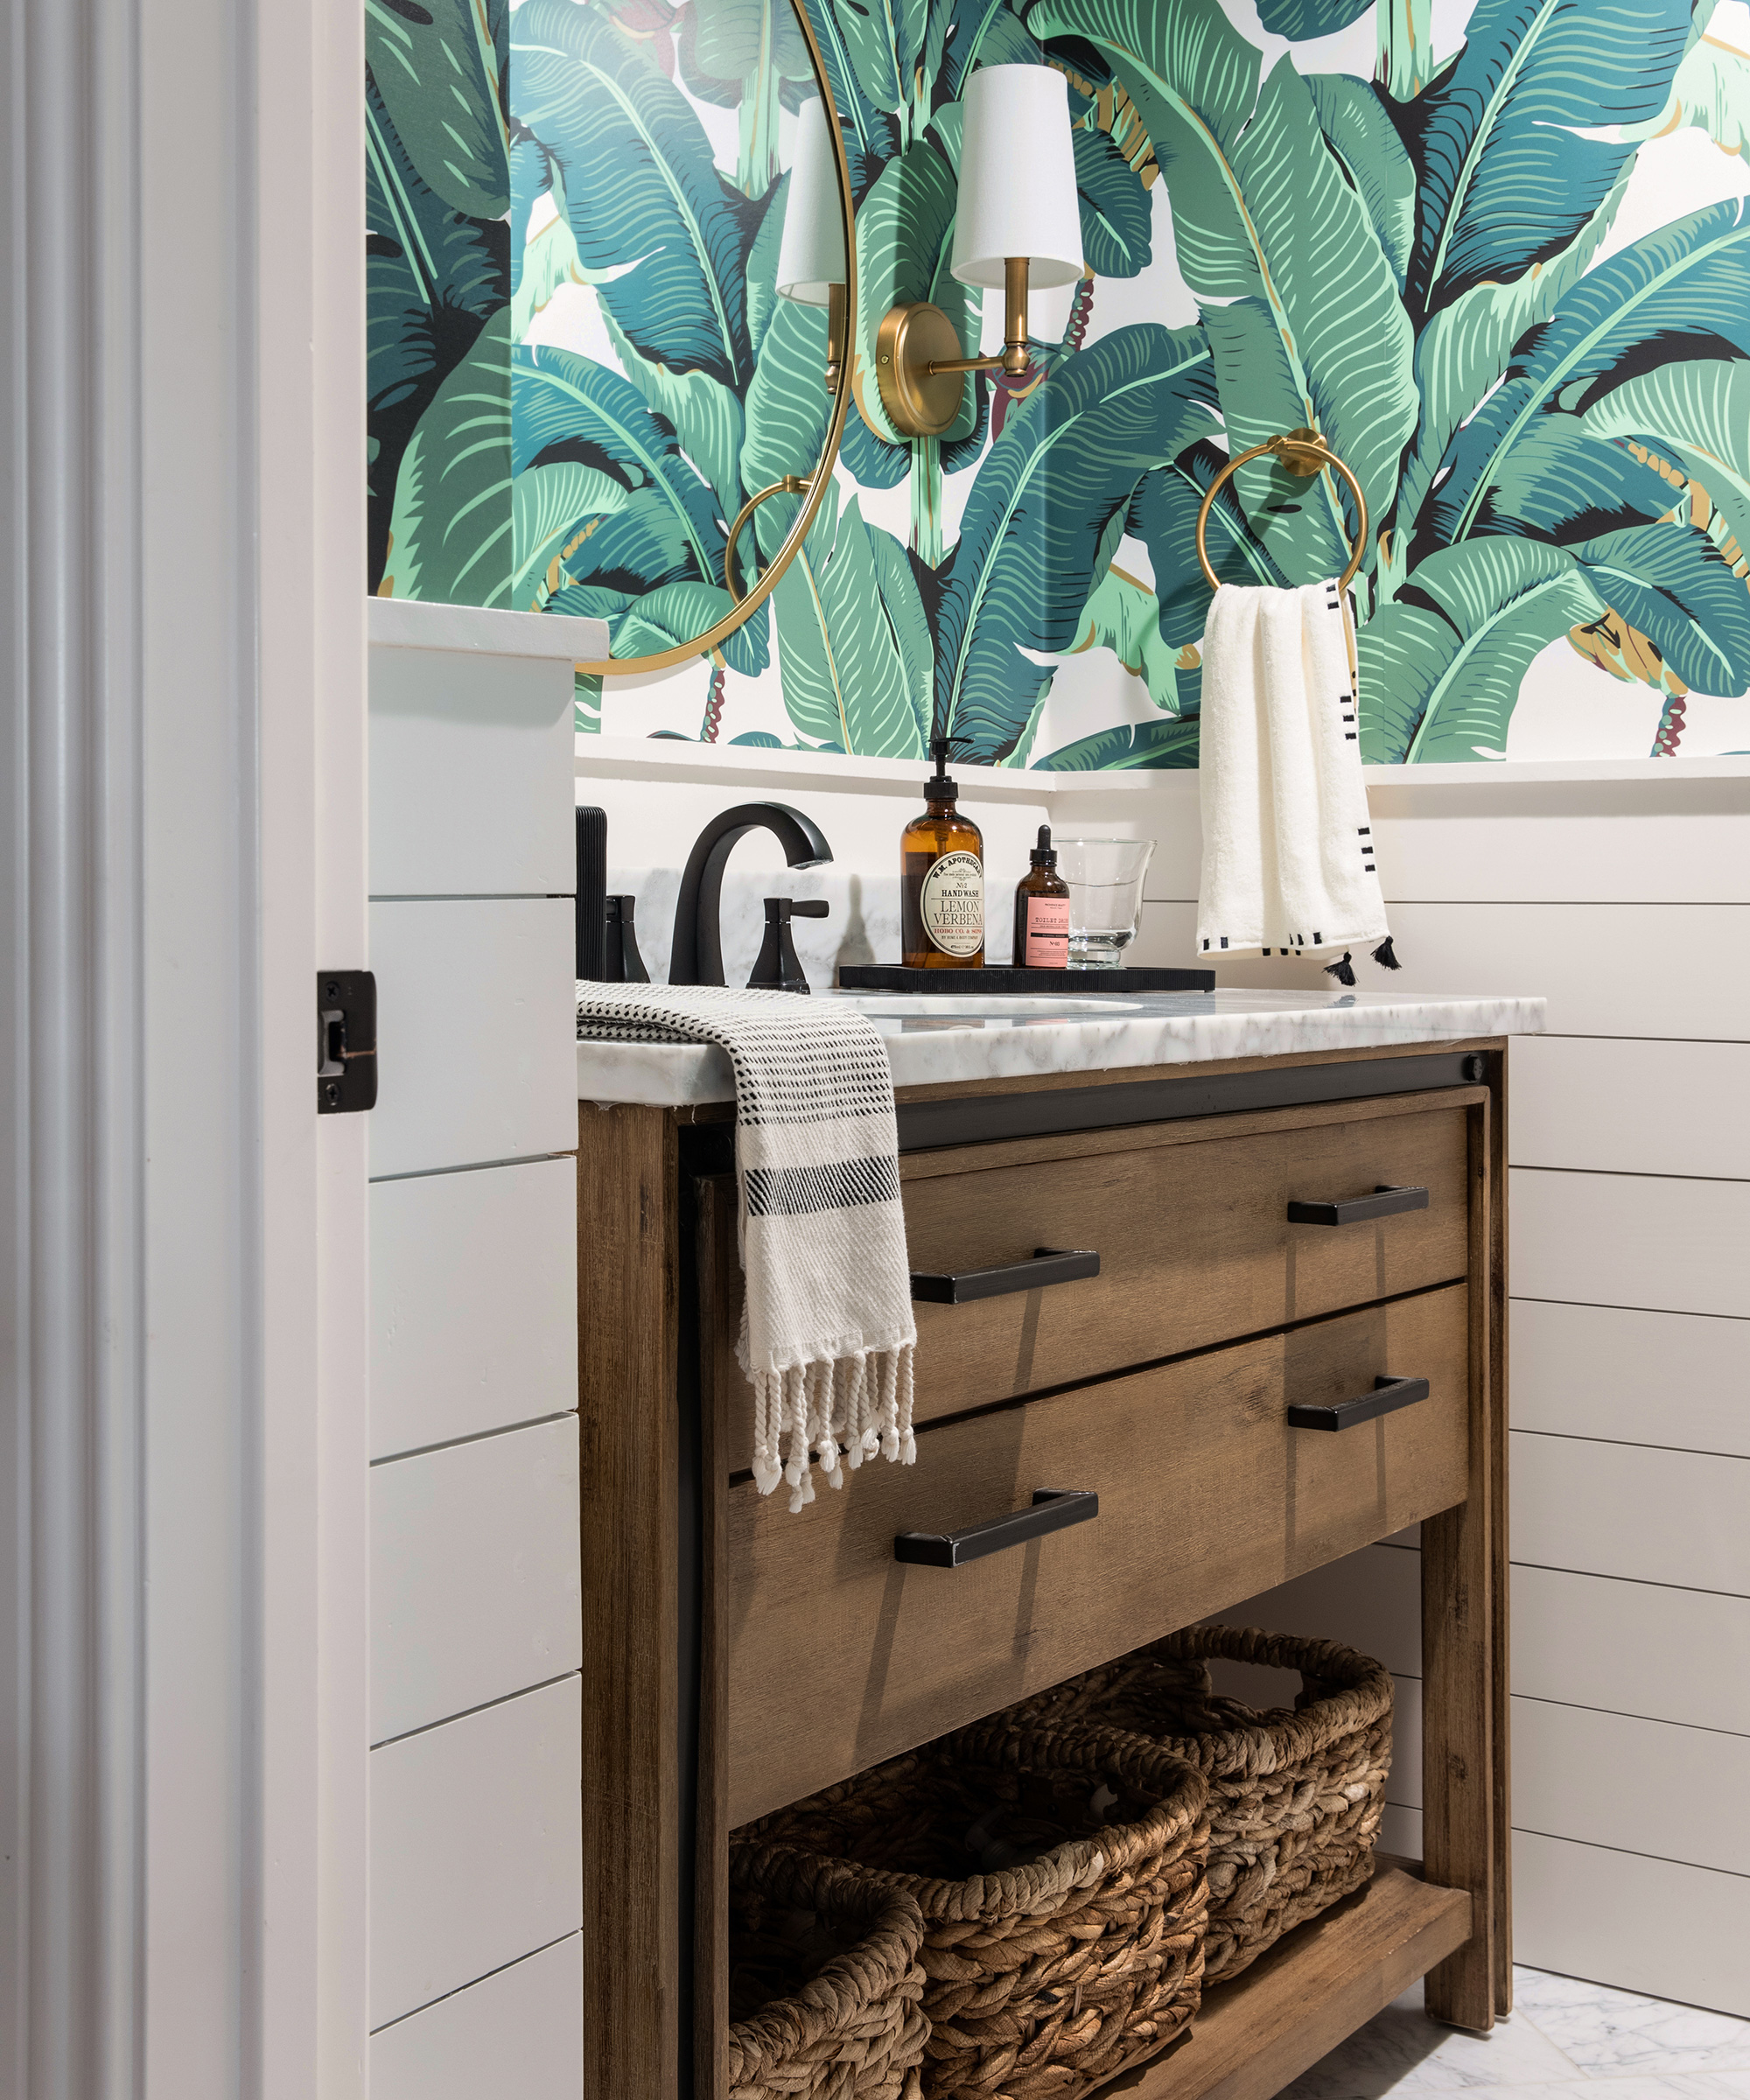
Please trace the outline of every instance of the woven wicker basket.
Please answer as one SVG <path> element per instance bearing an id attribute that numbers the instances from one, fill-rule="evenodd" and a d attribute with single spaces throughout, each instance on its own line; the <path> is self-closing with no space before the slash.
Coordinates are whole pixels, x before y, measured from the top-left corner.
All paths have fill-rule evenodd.
<path id="1" fill-rule="evenodd" d="M 1069 2100 L 1158 2049 L 1188 2022 L 1200 2002 L 1206 1911 L 1207 1785 L 1186 1763 L 1136 1738 L 1086 1728 L 1070 1737 L 988 1722 L 934 1743 L 746 1827 L 739 1838 L 797 1847 L 853 1863 L 878 1884 L 913 1895 L 924 1914 L 925 2012 L 931 2024 L 922 2078 L 928 2100 Z"/>
<path id="2" fill-rule="evenodd" d="M 825 1860 L 774 1848 L 732 1847 L 730 1860 L 731 1968 L 728 2049 L 728 2100 L 919 2100 L 919 2070 L 928 2028 L 920 2006 L 926 1978 L 916 1959 L 925 1928 L 914 1899 Z"/>
<path id="3" fill-rule="evenodd" d="M 1210 1785 L 1209 1914 L 1204 1981 L 1210 1985 L 1237 1974 L 1285 1932 L 1368 1880 L 1391 1756 L 1392 1681 L 1381 1663 L 1340 1645 L 1220 1625 L 1184 1630 L 1010 1711 L 1012 1726 L 1135 1730 L 1204 1772 Z M 1304 1688 L 1295 1708 L 1264 1712 L 1214 1693 L 1204 1658 L 1217 1657 L 1298 1670 Z"/>

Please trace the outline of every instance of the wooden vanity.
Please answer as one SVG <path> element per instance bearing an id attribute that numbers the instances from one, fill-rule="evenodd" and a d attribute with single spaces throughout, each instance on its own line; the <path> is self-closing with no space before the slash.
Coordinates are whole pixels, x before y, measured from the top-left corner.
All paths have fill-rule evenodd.
<path id="1" fill-rule="evenodd" d="M 740 1292 L 730 1107 L 580 1106 L 578 1166 L 583 1511 L 585 2076 L 600 2100 L 720 2100 L 726 1998 L 725 1865 L 728 1832 L 747 1820 L 1417 1522 L 1422 1523 L 1424 1863 L 1382 1861 L 1371 1885 L 1288 1936 L 1233 1983 L 1210 1990 L 1187 2041 L 1109 2087 L 1152 2100 L 1265 2100 L 1424 1972 L 1436 2017 L 1480 2030 L 1509 2008 L 1505 1502 L 1504 1038 L 901 1088 L 897 1100 L 911 1268 L 939 1280 L 1029 1264 L 1043 1250 L 1096 1251 L 1099 1270 L 1047 1283 L 1023 1272 L 994 1295 L 917 1305 L 917 1466 L 868 1465 L 796 1516 L 751 1482 L 752 1395 L 733 1361 Z M 907 1564 L 894 1557 L 900 1533 L 948 1534 L 1071 1489 L 1098 1495 L 1097 1516 L 958 1567 Z M 1320 1411 L 1365 1398 L 1382 1410 L 1322 1434 Z"/>

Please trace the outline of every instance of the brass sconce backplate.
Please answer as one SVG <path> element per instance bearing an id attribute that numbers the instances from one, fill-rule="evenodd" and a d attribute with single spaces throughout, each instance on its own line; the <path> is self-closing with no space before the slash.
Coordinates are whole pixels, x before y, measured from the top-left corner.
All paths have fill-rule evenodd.
<path id="1" fill-rule="evenodd" d="M 877 339 L 877 382 L 880 402 L 893 428 L 907 437 L 938 436 L 949 428 L 960 410 L 964 388 L 964 371 L 930 372 L 932 362 L 962 360 L 964 353 L 948 317 L 932 303 L 920 302 L 894 305 L 881 322 Z"/>

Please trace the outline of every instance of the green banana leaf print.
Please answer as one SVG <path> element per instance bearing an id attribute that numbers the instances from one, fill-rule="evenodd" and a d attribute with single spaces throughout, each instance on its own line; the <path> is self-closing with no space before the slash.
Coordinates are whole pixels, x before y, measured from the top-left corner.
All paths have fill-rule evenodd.
<path id="1" fill-rule="evenodd" d="M 1079 739 L 1033 762 L 1038 769 L 1056 771 L 1163 769 L 1194 769 L 1197 766 L 1198 733 L 1195 719 L 1148 723 L 1116 728 Z"/>
<path id="2" fill-rule="evenodd" d="M 685 580 L 709 584 L 720 577 L 726 530 L 719 503 L 682 453 L 672 426 L 652 413 L 640 391 L 616 373 L 566 351 L 517 346 L 512 354 L 513 468 L 517 475 L 569 458 L 602 468 L 602 478 L 618 483 L 625 499 L 564 559 L 567 582 L 637 592 Z"/>
<path id="3" fill-rule="evenodd" d="M 508 208 L 506 24 L 510 11 L 506 0 L 365 0 L 365 52 L 370 76 L 401 146 L 431 190 L 455 213 L 478 219 L 496 219 Z"/>
<path id="4" fill-rule="evenodd" d="M 1506 727 L 1524 671 L 1539 650 L 1572 625 L 1598 616 L 1602 608 L 1582 568 L 1563 550 L 1525 540 L 1497 537 L 1439 551 L 1417 570 L 1418 601 L 1386 607 L 1362 629 L 1357 638 L 1362 687 L 1376 696 L 1361 724 L 1363 759 L 1373 763 L 1462 762 L 1504 747 Z"/>
<path id="5" fill-rule="evenodd" d="M 1416 178 L 1413 164 L 1386 107 L 1368 84 L 1347 74 L 1312 74 L 1306 81 L 1328 149 L 1365 208 L 1400 292 L 1404 289 L 1415 231 Z"/>
<path id="6" fill-rule="evenodd" d="M 391 525 L 405 456 L 440 390 L 510 297 L 508 233 L 500 217 L 509 200 L 503 120 L 504 10 L 478 18 L 493 27 L 492 55 L 462 8 L 418 22 L 425 9 L 412 9 L 405 20 L 374 0 L 366 21 L 366 402 L 370 522 L 368 589 L 383 591 Z M 438 455 L 448 438 L 435 421 L 417 449 L 421 518 L 427 532 L 450 480 Z M 467 592 L 484 604 L 500 580 L 474 568 Z M 439 564 L 426 570 L 425 597 L 436 597 L 453 573 Z M 426 122 L 426 113 L 440 96 L 446 107 L 440 122 Z M 409 136 L 397 128 L 394 109 L 401 110 Z M 398 588 L 410 588 L 403 564 Z"/>
<path id="7" fill-rule="evenodd" d="M 1074 645 L 1082 610 L 1110 563 L 1110 528 L 1119 525 L 1142 473 L 1177 456 L 1207 423 L 1213 360 L 1200 332 L 1142 324 L 1117 331 L 1074 360 L 1010 416 L 976 477 L 946 576 L 937 624 L 934 728 L 969 752 L 998 761 L 1007 758 L 1026 734 L 1050 674 L 1023 652 L 1066 652 Z"/>
<path id="8" fill-rule="evenodd" d="M 729 615 L 733 605 L 725 589 L 680 580 L 639 597 L 614 625 L 610 641 L 614 652 L 626 655 L 654 654 L 684 643 Z M 743 676 L 756 676 L 768 667 L 768 629 L 764 619 L 748 623 L 734 633 L 714 654 Z"/>
<path id="9" fill-rule="evenodd" d="M 1589 0 L 1478 0 L 1457 62 L 1416 104 L 1406 130 L 1418 172 L 1417 236 L 1406 285 L 1407 305 L 1419 319 L 1484 281 L 1508 282 L 1567 245 L 1613 189 L 1634 147 L 1585 136 L 1586 130 L 1643 122 L 1661 111 L 1690 34 L 1690 9 L 1680 0 L 1614 0 L 1607 10 Z"/>
<path id="10" fill-rule="evenodd" d="M 774 315 L 748 396 L 739 471 L 741 496 L 750 496 L 793 472 L 795 461 L 817 458 L 827 429 L 831 403 L 822 381 L 827 349 L 827 318 L 824 311 L 784 300 Z M 767 500 L 754 514 L 751 528 L 762 556 L 774 555 L 793 522 L 799 500 L 780 496 Z"/>
<path id="11" fill-rule="evenodd" d="M 1158 602 L 1150 586 L 1114 564 L 1100 580 L 1084 608 L 1078 634 L 1068 654 L 1078 654 L 1097 646 L 1110 648 L 1128 670 L 1144 682 L 1156 705 L 1165 713 L 1176 717 L 1197 712 L 1195 702 L 1187 706 L 1180 690 L 1180 670 L 1190 673 L 1197 667 L 1180 660 L 1196 656 L 1194 648 L 1175 653 L 1163 634 Z"/>
<path id="12" fill-rule="evenodd" d="M 805 43 L 789 0 L 688 0 L 682 12 L 678 73 L 688 92 L 697 100 L 738 112 L 738 189 L 749 199 L 762 198 L 780 175 L 780 109 L 798 108 L 804 90 L 812 92 L 813 74 Z"/>
<path id="13" fill-rule="evenodd" d="M 884 757 L 918 758 L 924 752 L 929 694 L 928 639 L 915 582 L 891 537 L 864 525 L 856 496 L 840 507 L 836 488 L 830 491 L 800 552 L 774 592 L 788 712 L 802 736 L 820 747 Z M 876 552 L 884 540 L 900 560 Z"/>
<path id="14" fill-rule="evenodd" d="M 1687 697 L 1750 694 L 1750 197 L 1682 192 L 1667 149 L 1685 131 L 1750 160 L 1750 56 L 1710 24 L 1713 0 L 1474 0 L 1456 34 L 1410 0 L 806 0 L 834 95 L 858 212 L 853 400 L 834 477 L 796 563 L 749 625 L 696 668 L 683 733 L 910 759 L 947 732 L 968 760 L 1058 770 L 1194 766 L 1209 591 L 1195 555 L 1197 510 L 1228 458 L 1275 433 L 1309 424 L 1361 479 L 1370 519 L 1355 588 L 1363 757 L 1396 765 L 1501 759 L 1522 696 L 1558 676 L 1601 695 L 1642 689 L 1655 753 L 1680 749 Z M 803 38 L 785 0 L 367 0 L 367 274 L 372 589 L 606 618 L 620 654 L 674 648 L 729 611 L 721 564 L 728 522 L 749 495 L 816 459 L 830 416 L 824 312 L 777 295 L 787 123 L 813 88 Z M 880 318 L 897 300 L 931 299 L 971 353 L 990 318 L 951 273 L 964 89 L 979 66 L 1052 65 L 1068 79 L 1086 275 L 1032 344 L 1026 374 L 972 377 L 947 437 L 908 443 L 886 421 L 872 377 Z M 1226 482 L 1209 510 L 1208 553 L 1223 584 L 1270 587 L 1321 580 L 1347 564 L 1355 520 L 1332 476 L 1298 482 L 1264 458 Z M 740 542 L 749 570 L 777 553 L 799 500 L 766 502 Z M 1058 680 L 1069 655 L 1110 662 L 1111 682 Z M 737 680 L 778 694 L 779 737 Z"/>
<path id="15" fill-rule="evenodd" d="M 508 606 L 513 543 L 511 416 L 508 311 L 501 307 L 480 331 L 466 356 L 445 377 L 416 426 L 398 472 L 381 594 L 492 606 Z"/>
<path id="16" fill-rule="evenodd" d="M 751 377 L 745 272 L 750 232 L 738 195 L 718 172 L 700 120 L 680 90 L 616 32 L 611 18 L 577 0 L 527 0 L 512 18 L 511 49 L 516 121 L 535 136 L 564 172 L 565 206 L 584 264 L 599 270 L 637 259 L 640 267 L 599 286 L 598 298 L 640 354 L 677 372 L 702 372 L 738 390 Z"/>

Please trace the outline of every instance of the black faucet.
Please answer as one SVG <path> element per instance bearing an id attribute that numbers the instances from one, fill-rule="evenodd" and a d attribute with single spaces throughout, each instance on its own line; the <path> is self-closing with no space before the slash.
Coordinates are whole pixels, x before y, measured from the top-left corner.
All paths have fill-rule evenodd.
<path id="1" fill-rule="evenodd" d="M 676 907 L 669 968 L 670 984 L 724 984 L 720 926 L 720 894 L 724 868 L 736 844 L 751 830 L 764 828 L 777 836 L 791 868 L 815 866 L 833 859 L 830 846 L 818 827 L 801 811 L 774 802 L 737 806 L 721 813 L 707 824 L 692 848 L 682 880 Z"/>

